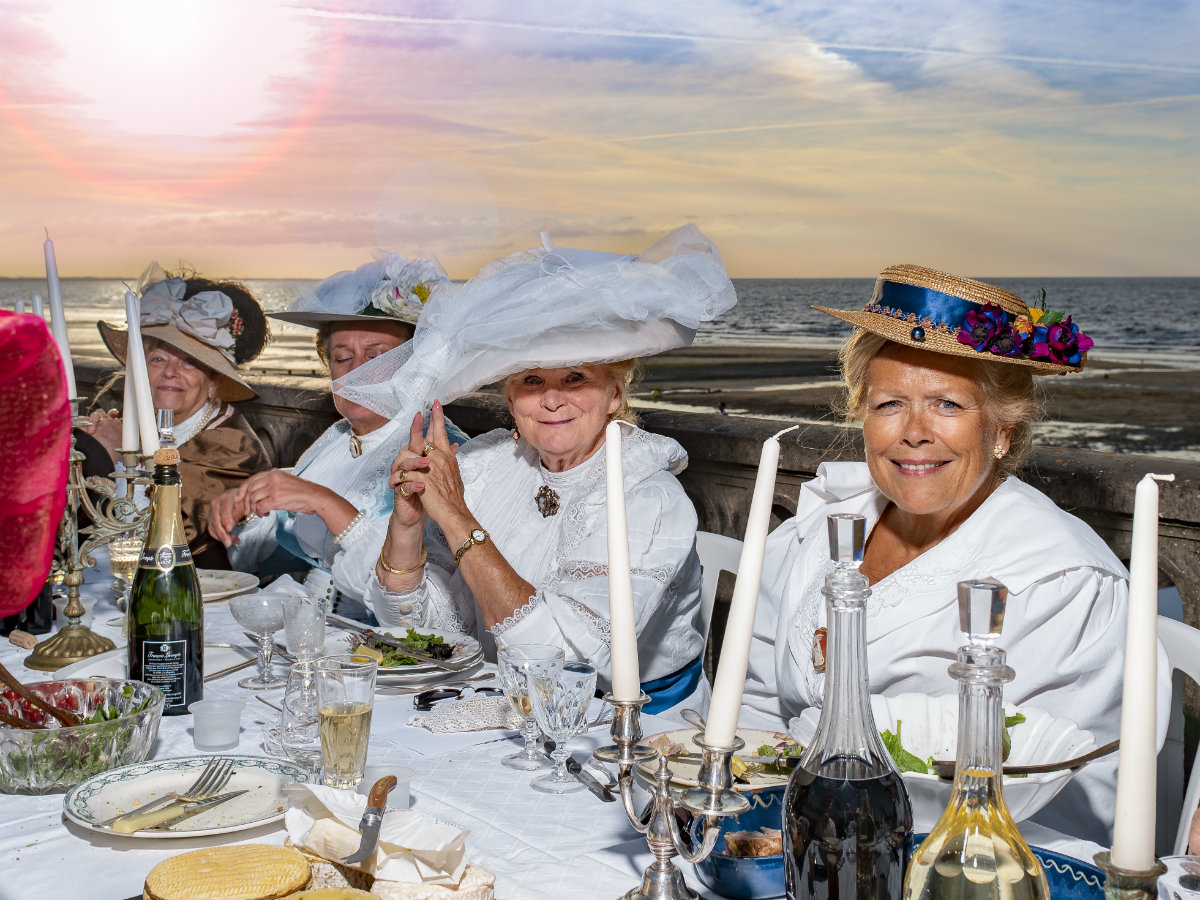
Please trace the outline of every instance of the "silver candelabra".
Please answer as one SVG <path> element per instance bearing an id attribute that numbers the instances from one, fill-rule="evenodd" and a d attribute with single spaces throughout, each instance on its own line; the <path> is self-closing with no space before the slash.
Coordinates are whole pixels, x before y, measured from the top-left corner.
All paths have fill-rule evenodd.
<path id="1" fill-rule="evenodd" d="M 697 786 L 676 796 L 670 790 L 671 775 L 666 757 L 642 743 L 641 707 L 650 700 L 644 693 L 637 700 L 618 700 L 608 693 L 603 699 L 613 707 L 614 713 L 610 732 L 614 743 L 594 751 L 595 759 L 619 766 L 618 783 L 622 802 L 629 821 L 638 832 L 644 834 L 655 860 L 645 870 L 641 885 L 625 895 L 626 900 L 697 900 L 698 895 L 686 885 L 682 873 L 671 859 L 677 855 L 691 863 L 701 862 L 712 852 L 720 833 L 720 818 L 740 814 L 749 808 L 748 800 L 732 789 L 731 757 L 745 743 L 736 737 L 734 746 L 727 748 L 710 746 L 699 733 L 693 740 L 703 751 Z M 635 809 L 633 794 L 633 770 L 637 764 L 647 762 L 658 755 L 651 800 L 640 813 Z M 693 848 L 683 837 L 676 812 L 684 809 L 703 820 L 700 845 Z"/>

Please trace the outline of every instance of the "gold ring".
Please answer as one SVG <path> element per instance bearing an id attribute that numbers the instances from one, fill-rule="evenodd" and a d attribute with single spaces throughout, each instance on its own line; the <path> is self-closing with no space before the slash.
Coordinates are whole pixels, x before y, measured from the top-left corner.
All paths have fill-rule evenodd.
<path id="1" fill-rule="evenodd" d="M 428 456 L 432 451 L 436 449 L 435 445 L 431 442 L 427 441 L 424 446 L 423 451 L 423 455 Z"/>
<path id="2" fill-rule="evenodd" d="M 404 486 L 402 481 L 398 486 L 398 490 L 401 495 L 406 498 L 410 498 L 412 496 L 411 492 L 407 491 Z"/>
<path id="3" fill-rule="evenodd" d="M 406 470 L 400 469 L 400 475 L 398 479 L 398 485 L 406 483 L 408 480 L 409 472 Z"/>

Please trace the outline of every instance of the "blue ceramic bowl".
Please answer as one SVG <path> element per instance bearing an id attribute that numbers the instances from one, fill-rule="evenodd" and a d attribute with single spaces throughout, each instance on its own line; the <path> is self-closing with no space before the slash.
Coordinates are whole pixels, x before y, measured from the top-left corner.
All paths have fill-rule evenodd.
<path id="1" fill-rule="evenodd" d="M 751 804 L 751 808 L 740 816 L 724 818 L 721 823 L 721 835 L 712 854 L 694 867 L 697 876 L 703 884 L 716 893 L 734 900 L 763 900 L 770 898 L 782 897 L 785 893 L 784 859 L 782 854 L 764 857 L 737 857 L 726 855 L 723 835 L 728 832 L 760 830 L 763 826 L 781 830 L 783 801 L 786 784 L 753 790 L 744 789 L 740 792 Z M 692 824 L 692 841 L 698 844 L 700 837 L 700 819 Z"/>

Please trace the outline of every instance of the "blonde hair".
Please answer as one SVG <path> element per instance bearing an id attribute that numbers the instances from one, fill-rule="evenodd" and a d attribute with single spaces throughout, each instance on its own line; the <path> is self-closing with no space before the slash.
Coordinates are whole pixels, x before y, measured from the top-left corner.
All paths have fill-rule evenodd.
<path id="1" fill-rule="evenodd" d="M 997 476 L 1001 478 L 1014 473 L 1024 465 L 1032 451 L 1034 426 L 1043 416 L 1042 401 L 1031 368 L 981 358 L 969 361 L 974 369 L 974 377 L 985 393 L 984 413 L 986 425 L 998 432 L 1012 428 L 1009 450 L 1002 460 L 997 461 Z M 845 341 L 839 351 L 839 361 L 847 394 L 836 409 L 847 422 L 862 422 L 867 412 L 866 396 L 868 392 L 870 363 L 892 341 L 860 327 Z"/>

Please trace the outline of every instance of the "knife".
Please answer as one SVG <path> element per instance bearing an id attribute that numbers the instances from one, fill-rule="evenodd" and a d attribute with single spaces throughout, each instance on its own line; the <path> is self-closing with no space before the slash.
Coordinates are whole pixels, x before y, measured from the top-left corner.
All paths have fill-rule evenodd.
<path id="1" fill-rule="evenodd" d="M 98 827 L 106 828 L 114 825 L 117 821 L 128 817 L 137 816 L 141 816 L 160 809 L 176 800 L 176 792 L 169 792 L 163 796 L 147 804 L 139 809 L 128 812 L 121 813 L 101 822 L 97 823 Z"/>
<path id="2" fill-rule="evenodd" d="M 340 629 L 354 631 L 371 641 L 400 650 L 407 656 L 440 669 L 450 672 L 462 672 L 466 667 L 460 664 L 449 663 L 421 653 L 403 641 L 382 634 L 362 624 L 335 614 L 328 614 L 326 618 L 328 623 Z"/>
<path id="3" fill-rule="evenodd" d="M 359 848 L 354 854 L 341 860 L 343 864 L 351 865 L 365 861 L 373 855 L 377 846 L 380 828 L 384 812 L 384 807 L 388 793 L 397 785 L 396 776 L 389 775 L 377 781 L 372 787 L 368 797 L 368 805 L 359 824 L 361 836 Z"/>
<path id="4" fill-rule="evenodd" d="M 247 793 L 247 788 L 235 791 L 229 792 L 204 800 L 186 804 L 176 815 L 151 827 L 141 830 L 150 831 L 171 830 L 174 826 L 195 816 Z"/>
<path id="5" fill-rule="evenodd" d="M 565 762 L 567 770 L 592 793 L 604 802 L 615 802 L 615 798 L 611 794 L 594 776 L 584 770 L 582 766 L 575 758 L 568 756 Z"/>

